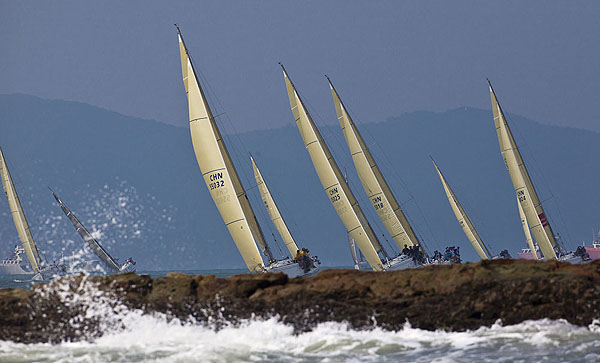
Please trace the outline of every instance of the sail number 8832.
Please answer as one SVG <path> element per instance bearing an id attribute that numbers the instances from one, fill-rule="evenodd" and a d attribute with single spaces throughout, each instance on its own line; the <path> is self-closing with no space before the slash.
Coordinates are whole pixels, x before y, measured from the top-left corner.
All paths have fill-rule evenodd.
<path id="1" fill-rule="evenodd" d="M 208 185 L 210 190 L 219 189 L 217 188 L 224 187 L 224 182 L 223 180 L 219 180 L 221 181 L 212 182 Z"/>

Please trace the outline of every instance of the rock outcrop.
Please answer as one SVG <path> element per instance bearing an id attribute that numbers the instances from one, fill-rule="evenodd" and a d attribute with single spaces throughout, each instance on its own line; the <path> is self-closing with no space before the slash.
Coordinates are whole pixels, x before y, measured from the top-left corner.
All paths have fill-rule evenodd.
<path id="1" fill-rule="evenodd" d="M 520 260 L 494 260 L 471 264 L 430 266 L 425 268 L 388 272 L 365 272 L 350 270 L 326 270 L 313 277 L 290 279 L 284 274 L 250 274 L 221 278 L 210 275 L 190 275 L 171 273 L 165 277 L 152 279 L 148 276 L 132 274 L 104 276 L 70 276 L 45 285 L 35 285 L 31 291 L 16 289 L 0 289 L 0 339 L 24 342 L 40 342 L 87 339 L 126 324 L 121 317 L 124 312 L 136 311 L 144 314 L 161 313 L 170 318 L 198 324 L 207 324 L 217 329 L 225 324 L 236 324 L 246 319 L 276 316 L 299 331 L 310 330 L 319 323 L 328 321 L 347 322 L 352 328 L 367 329 L 377 326 L 390 330 L 399 330 L 408 320 L 413 327 L 430 330 L 440 329 L 459 331 L 490 325 L 500 319 L 505 326 L 532 319 L 565 319 L 574 325 L 587 326 L 600 316 L 600 261 L 579 265 L 557 262 L 540 262 Z"/>

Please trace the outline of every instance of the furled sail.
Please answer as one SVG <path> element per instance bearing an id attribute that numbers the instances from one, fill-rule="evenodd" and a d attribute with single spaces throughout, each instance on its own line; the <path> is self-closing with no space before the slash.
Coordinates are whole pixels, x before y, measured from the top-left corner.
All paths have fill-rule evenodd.
<path id="1" fill-rule="evenodd" d="M 488 81 L 490 90 L 494 121 L 503 158 L 514 187 L 517 198 L 522 209 L 534 239 L 540 248 L 546 260 L 557 259 L 557 257 L 554 249 L 557 245 L 554 235 L 545 214 L 532 182 L 501 108 L 490 82 Z"/>
<path id="2" fill-rule="evenodd" d="M 191 138 L 197 160 L 207 187 L 216 206 L 247 266 L 250 271 L 264 271 L 265 267 L 258 249 L 257 244 L 270 261 L 274 259 L 266 243 L 246 194 L 225 145 L 197 76 L 180 31 L 178 27 L 178 32 L 183 80 L 188 99 Z"/>
<path id="3" fill-rule="evenodd" d="M 298 250 L 298 248 L 271 194 L 266 183 L 263 178 L 252 156 L 251 157 L 252 164 L 255 177 L 260 194 L 271 220 L 285 244 L 293 258 Z"/>
<path id="4" fill-rule="evenodd" d="M 82 224 L 78 219 L 56 194 L 52 189 L 50 190 L 62 210 L 69 219 L 79 234 L 93 252 L 112 270 L 116 272 L 120 272 L 120 267 L 114 259 L 99 243 Z"/>
<path id="5" fill-rule="evenodd" d="M 402 210 L 357 128 L 343 104 L 329 77 L 327 77 L 333 97 L 335 107 L 339 123 L 342 129 L 356 169 L 362 185 L 372 205 L 391 237 L 399 248 L 403 249 L 405 245 L 410 246 L 419 244 L 418 239 Z"/>
<path id="6" fill-rule="evenodd" d="M 533 259 L 538 260 L 538 257 L 534 242 L 533 241 L 527 220 L 524 214 L 523 210 L 519 201 L 517 197 L 517 203 L 519 211 L 519 213 L 522 225 L 526 239 L 526 242 L 530 249 L 532 253 Z"/>
<path id="7" fill-rule="evenodd" d="M 304 143 L 326 194 L 350 235 L 364 255 L 372 269 L 376 271 L 383 271 L 383 265 L 377 253 L 381 253 L 387 257 L 381 245 L 363 213 L 357 201 L 349 187 L 317 128 L 305 107 L 291 80 L 282 66 L 292 112 Z"/>
<path id="8" fill-rule="evenodd" d="M 0 147 L 0 172 L 3 186 L 9 205 L 14 222 L 19 236 L 35 275 L 40 274 L 40 269 L 41 259 L 33 238 L 27 221 L 7 165 L 5 158 Z"/>
<path id="9" fill-rule="evenodd" d="M 442 173 L 433 159 L 432 160 L 435 168 L 439 176 L 448 199 L 452 209 L 458 221 L 469 241 L 473 246 L 481 259 L 489 259 L 490 255 L 491 255 L 487 247 L 482 241 L 470 219 L 456 197 L 456 196 L 445 179 Z"/>

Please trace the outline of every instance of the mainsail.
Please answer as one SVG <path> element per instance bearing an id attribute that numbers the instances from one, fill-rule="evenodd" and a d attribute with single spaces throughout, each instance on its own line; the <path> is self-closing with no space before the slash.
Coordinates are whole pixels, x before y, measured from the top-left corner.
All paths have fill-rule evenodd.
<path id="1" fill-rule="evenodd" d="M 31 233 L 29 225 L 27 221 L 7 165 L 5 158 L 0 147 L 0 172 L 3 186 L 18 234 L 35 275 L 40 273 L 41 258 Z"/>
<path id="2" fill-rule="evenodd" d="M 56 194 L 52 189 L 50 189 L 54 197 L 62 210 L 69 219 L 75 228 L 78 233 L 91 249 L 108 267 L 116 272 L 120 272 L 120 267 L 114 259 L 99 243 L 89 232 L 78 219 Z"/>
<path id="3" fill-rule="evenodd" d="M 282 66 L 285 81 L 292 112 L 302 138 L 325 192 L 345 227 L 350 237 L 354 240 L 374 271 L 383 271 L 383 265 L 377 253 L 381 253 L 386 257 L 388 257 L 368 222 L 355 197 L 350 189 L 317 128 L 305 107 L 291 80 Z"/>
<path id="4" fill-rule="evenodd" d="M 419 245 L 418 239 L 375 161 L 367 146 L 341 100 L 330 79 L 327 77 L 333 97 L 335 107 L 339 123 L 342 129 L 356 169 L 362 185 L 373 207 L 390 235 L 398 247 L 402 249 L 406 246 Z"/>
<path id="5" fill-rule="evenodd" d="M 546 217 L 540 201 L 524 163 L 500 105 L 494 92 L 491 84 L 488 80 L 490 90 L 494 121 L 503 158 L 514 187 L 516 195 L 532 234 L 546 260 L 557 259 L 554 248 L 558 246 L 550 225 Z M 532 253 L 536 253 L 533 249 Z"/>
<path id="6" fill-rule="evenodd" d="M 272 196 L 265 181 L 264 180 L 257 166 L 253 157 L 251 156 L 252 165 L 255 177 L 260 194 L 271 220 L 289 251 L 293 258 L 296 254 L 298 248 Z"/>
<path id="7" fill-rule="evenodd" d="M 179 29 L 177 28 L 179 41 L 183 80 L 188 99 L 191 138 L 197 161 L 208 189 L 218 210 L 246 264 L 250 271 L 264 271 L 265 267 L 258 249 L 257 244 L 270 261 L 274 259 L 266 243 L 246 194 L 225 145 L 197 76 L 193 65 Z"/>
<path id="8" fill-rule="evenodd" d="M 434 166 L 439 176 L 448 199 L 452 209 L 458 221 L 469 241 L 473 246 L 481 259 L 489 259 L 490 253 L 487 247 L 482 241 L 470 219 L 461 205 L 458 201 L 454 193 L 445 179 L 442 173 L 435 162 L 432 157 L 432 159 Z"/>

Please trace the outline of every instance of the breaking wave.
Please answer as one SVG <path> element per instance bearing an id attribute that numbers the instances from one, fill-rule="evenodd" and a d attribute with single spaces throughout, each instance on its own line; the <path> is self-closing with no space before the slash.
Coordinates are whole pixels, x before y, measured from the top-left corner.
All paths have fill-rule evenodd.
<path id="1" fill-rule="evenodd" d="M 281 361 L 427 361 L 449 362 L 456 361 L 537 361 L 544 359 L 563 361 L 600 361 L 600 322 L 595 322 L 588 327 L 576 327 L 562 320 L 555 321 L 549 320 L 528 321 L 512 326 L 504 326 L 499 322 L 492 326 L 464 332 L 429 331 L 413 328 L 408 322 L 401 330 L 393 332 L 377 328 L 370 330 L 352 330 L 345 324 L 332 322 L 319 324 L 313 331 L 296 334 L 291 326 L 285 325 L 275 317 L 268 319 L 250 319 L 238 325 L 225 325 L 216 330 L 212 325 L 200 324 L 193 320 L 183 321 L 161 314 L 144 314 L 138 310 L 132 310 L 120 304 L 109 294 L 102 292 L 84 278 L 79 286 L 70 287 L 66 284 L 57 283 L 44 287 L 43 293 L 56 294 L 65 305 L 81 308 L 82 314 L 66 323 L 76 330 L 84 319 L 97 319 L 103 334 L 100 338 L 82 331 L 83 340 L 75 342 L 28 344 L 0 341 L 0 361 L 119 361 L 123 362 L 150 361 L 170 362 L 211 361 L 219 362 L 276 360 Z"/>

